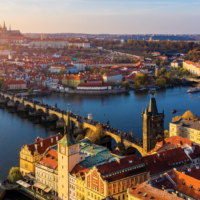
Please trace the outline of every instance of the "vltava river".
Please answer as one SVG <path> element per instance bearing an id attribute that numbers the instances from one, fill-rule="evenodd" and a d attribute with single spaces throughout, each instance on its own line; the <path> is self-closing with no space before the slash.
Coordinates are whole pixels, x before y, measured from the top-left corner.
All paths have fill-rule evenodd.
<path id="1" fill-rule="evenodd" d="M 50 96 L 40 97 L 33 97 L 35 99 L 54 106 L 56 102 L 59 108 L 67 110 L 70 103 L 69 108 L 74 113 L 87 117 L 88 113 L 92 113 L 93 119 L 100 122 L 105 123 L 109 120 L 110 122 L 110 126 L 126 132 L 133 130 L 133 134 L 142 140 L 142 123 L 141 112 L 144 107 L 149 104 L 150 96 L 147 92 L 137 93 L 132 91 L 128 94 L 124 94 L 100 96 L 93 96 L 75 95 L 59 93 L 54 93 Z M 9 170 L 12 166 L 19 166 L 19 151 L 23 145 L 33 143 L 38 135 L 43 138 L 47 138 L 57 132 L 47 131 L 44 125 L 39 124 L 35 125 L 28 119 L 21 119 L 15 112 L 14 114 L 10 113 L 6 110 L 0 110 L 0 180 L 1 180 L 7 177 Z M 188 87 L 177 87 L 159 91 L 154 95 L 156 96 L 158 111 L 162 112 L 164 108 L 165 116 L 165 130 L 169 128 L 169 123 L 174 115 L 170 112 L 174 109 L 178 109 L 176 115 L 182 115 L 187 110 L 191 110 L 195 114 L 200 115 L 200 93 L 187 94 Z"/>

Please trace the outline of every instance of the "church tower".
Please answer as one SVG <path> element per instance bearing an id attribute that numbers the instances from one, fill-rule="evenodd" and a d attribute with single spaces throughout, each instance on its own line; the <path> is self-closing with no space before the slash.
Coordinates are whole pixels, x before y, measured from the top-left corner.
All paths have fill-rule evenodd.
<path id="1" fill-rule="evenodd" d="M 156 143 L 161 141 L 164 140 L 164 110 L 163 113 L 158 113 L 155 97 L 151 97 L 149 106 L 149 110 L 146 106 L 145 112 L 142 112 L 143 124 L 143 148 L 145 152 L 148 152 L 155 147 Z"/>
<path id="2" fill-rule="evenodd" d="M 79 148 L 79 144 L 75 139 L 72 134 L 73 129 L 72 124 L 70 121 L 69 112 L 68 114 L 68 118 L 67 131 L 66 128 L 66 124 L 65 122 L 64 130 L 64 134 L 63 138 L 59 141 L 58 142 L 58 189 L 58 196 L 63 199 L 65 200 L 69 200 L 69 172 L 74 168 L 76 164 L 80 162 Z M 72 127 L 72 131 L 71 129 Z"/>

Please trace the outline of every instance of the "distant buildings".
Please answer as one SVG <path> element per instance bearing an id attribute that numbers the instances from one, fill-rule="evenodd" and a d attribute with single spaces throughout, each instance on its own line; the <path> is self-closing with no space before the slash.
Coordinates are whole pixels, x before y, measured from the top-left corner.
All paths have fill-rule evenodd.
<path id="1" fill-rule="evenodd" d="M 61 48 L 68 47 L 69 45 L 69 41 L 64 39 L 38 39 L 31 41 L 29 45 L 32 47 L 43 48 L 51 47 L 52 48 Z"/>
<path id="2" fill-rule="evenodd" d="M 27 88 L 27 85 L 25 81 L 23 80 L 14 80 L 11 79 L 7 80 L 3 83 L 6 83 L 4 84 L 8 86 L 8 90 L 12 90 L 25 89 Z"/>
<path id="3" fill-rule="evenodd" d="M 160 56 L 162 54 L 159 52 L 154 52 L 153 51 L 152 56 Z"/>
<path id="4" fill-rule="evenodd" d="M 80 50 L 80 48 L 89 49 L 90 47 L 90 42 L 86 41 L 76 40 L 78 41 L 69 41 L 69 47 L 71 47 L 75 46 L 79 48 Z"/>
<path id="5" fill-rule="evenodd" d="M 95 90 L 108 90 L 112 89 L 112 86 L 108 83 L 106 83 L 102 81 L 87 81 L 87 83 L 80 83 L 77 88 L 79 90 L 92 90 L 90 91 Z"/>
<path id="6" fill-rule="evenodd" d="M 176 68 L 178 68 L 179 64 L 176 60 L 173 60 L 171 63 L 171 67 Z"/>

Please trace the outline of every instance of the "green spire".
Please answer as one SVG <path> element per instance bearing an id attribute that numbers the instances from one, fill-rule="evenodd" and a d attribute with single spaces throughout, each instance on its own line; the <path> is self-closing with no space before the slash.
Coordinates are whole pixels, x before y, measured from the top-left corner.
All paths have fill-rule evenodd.
<path id="1" fill-rule="evenodd" d="M 66 131 L 66 123 L 65 121 L 64 128 L 64 134 L 63 138 L 59 141 L 58 142 L 66 146 L 70 146 L 73 145 L 77 143 L 76 139 L 73 137 L 73 128 L 71 132 L 71 128 L 70 124 L 71 126 L 69 113 L 68 111 L 68 117 L 67 122 L 68 120 L 67 129 Z"/>

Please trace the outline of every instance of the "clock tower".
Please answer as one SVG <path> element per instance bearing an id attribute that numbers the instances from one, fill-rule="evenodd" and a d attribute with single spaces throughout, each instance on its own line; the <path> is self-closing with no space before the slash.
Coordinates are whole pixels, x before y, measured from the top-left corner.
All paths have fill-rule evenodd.
<path id="1" fill-rule="evenodd" d="M 68 118 L 67 131 L 66 128 L 66 124 L 65 122 L 64 129 L 64 135 L 62 139 L 58 141 L 58 188 L 58 196 L 63 199 L 65 200 L 69 200 L 69 175 L 70 171 L 74 168 L 76 164 L 80 162 L 79 148 L 79 144 L 73 136 L 73 126 L 70 122 L 69 112 L 68 114 Z"/>

